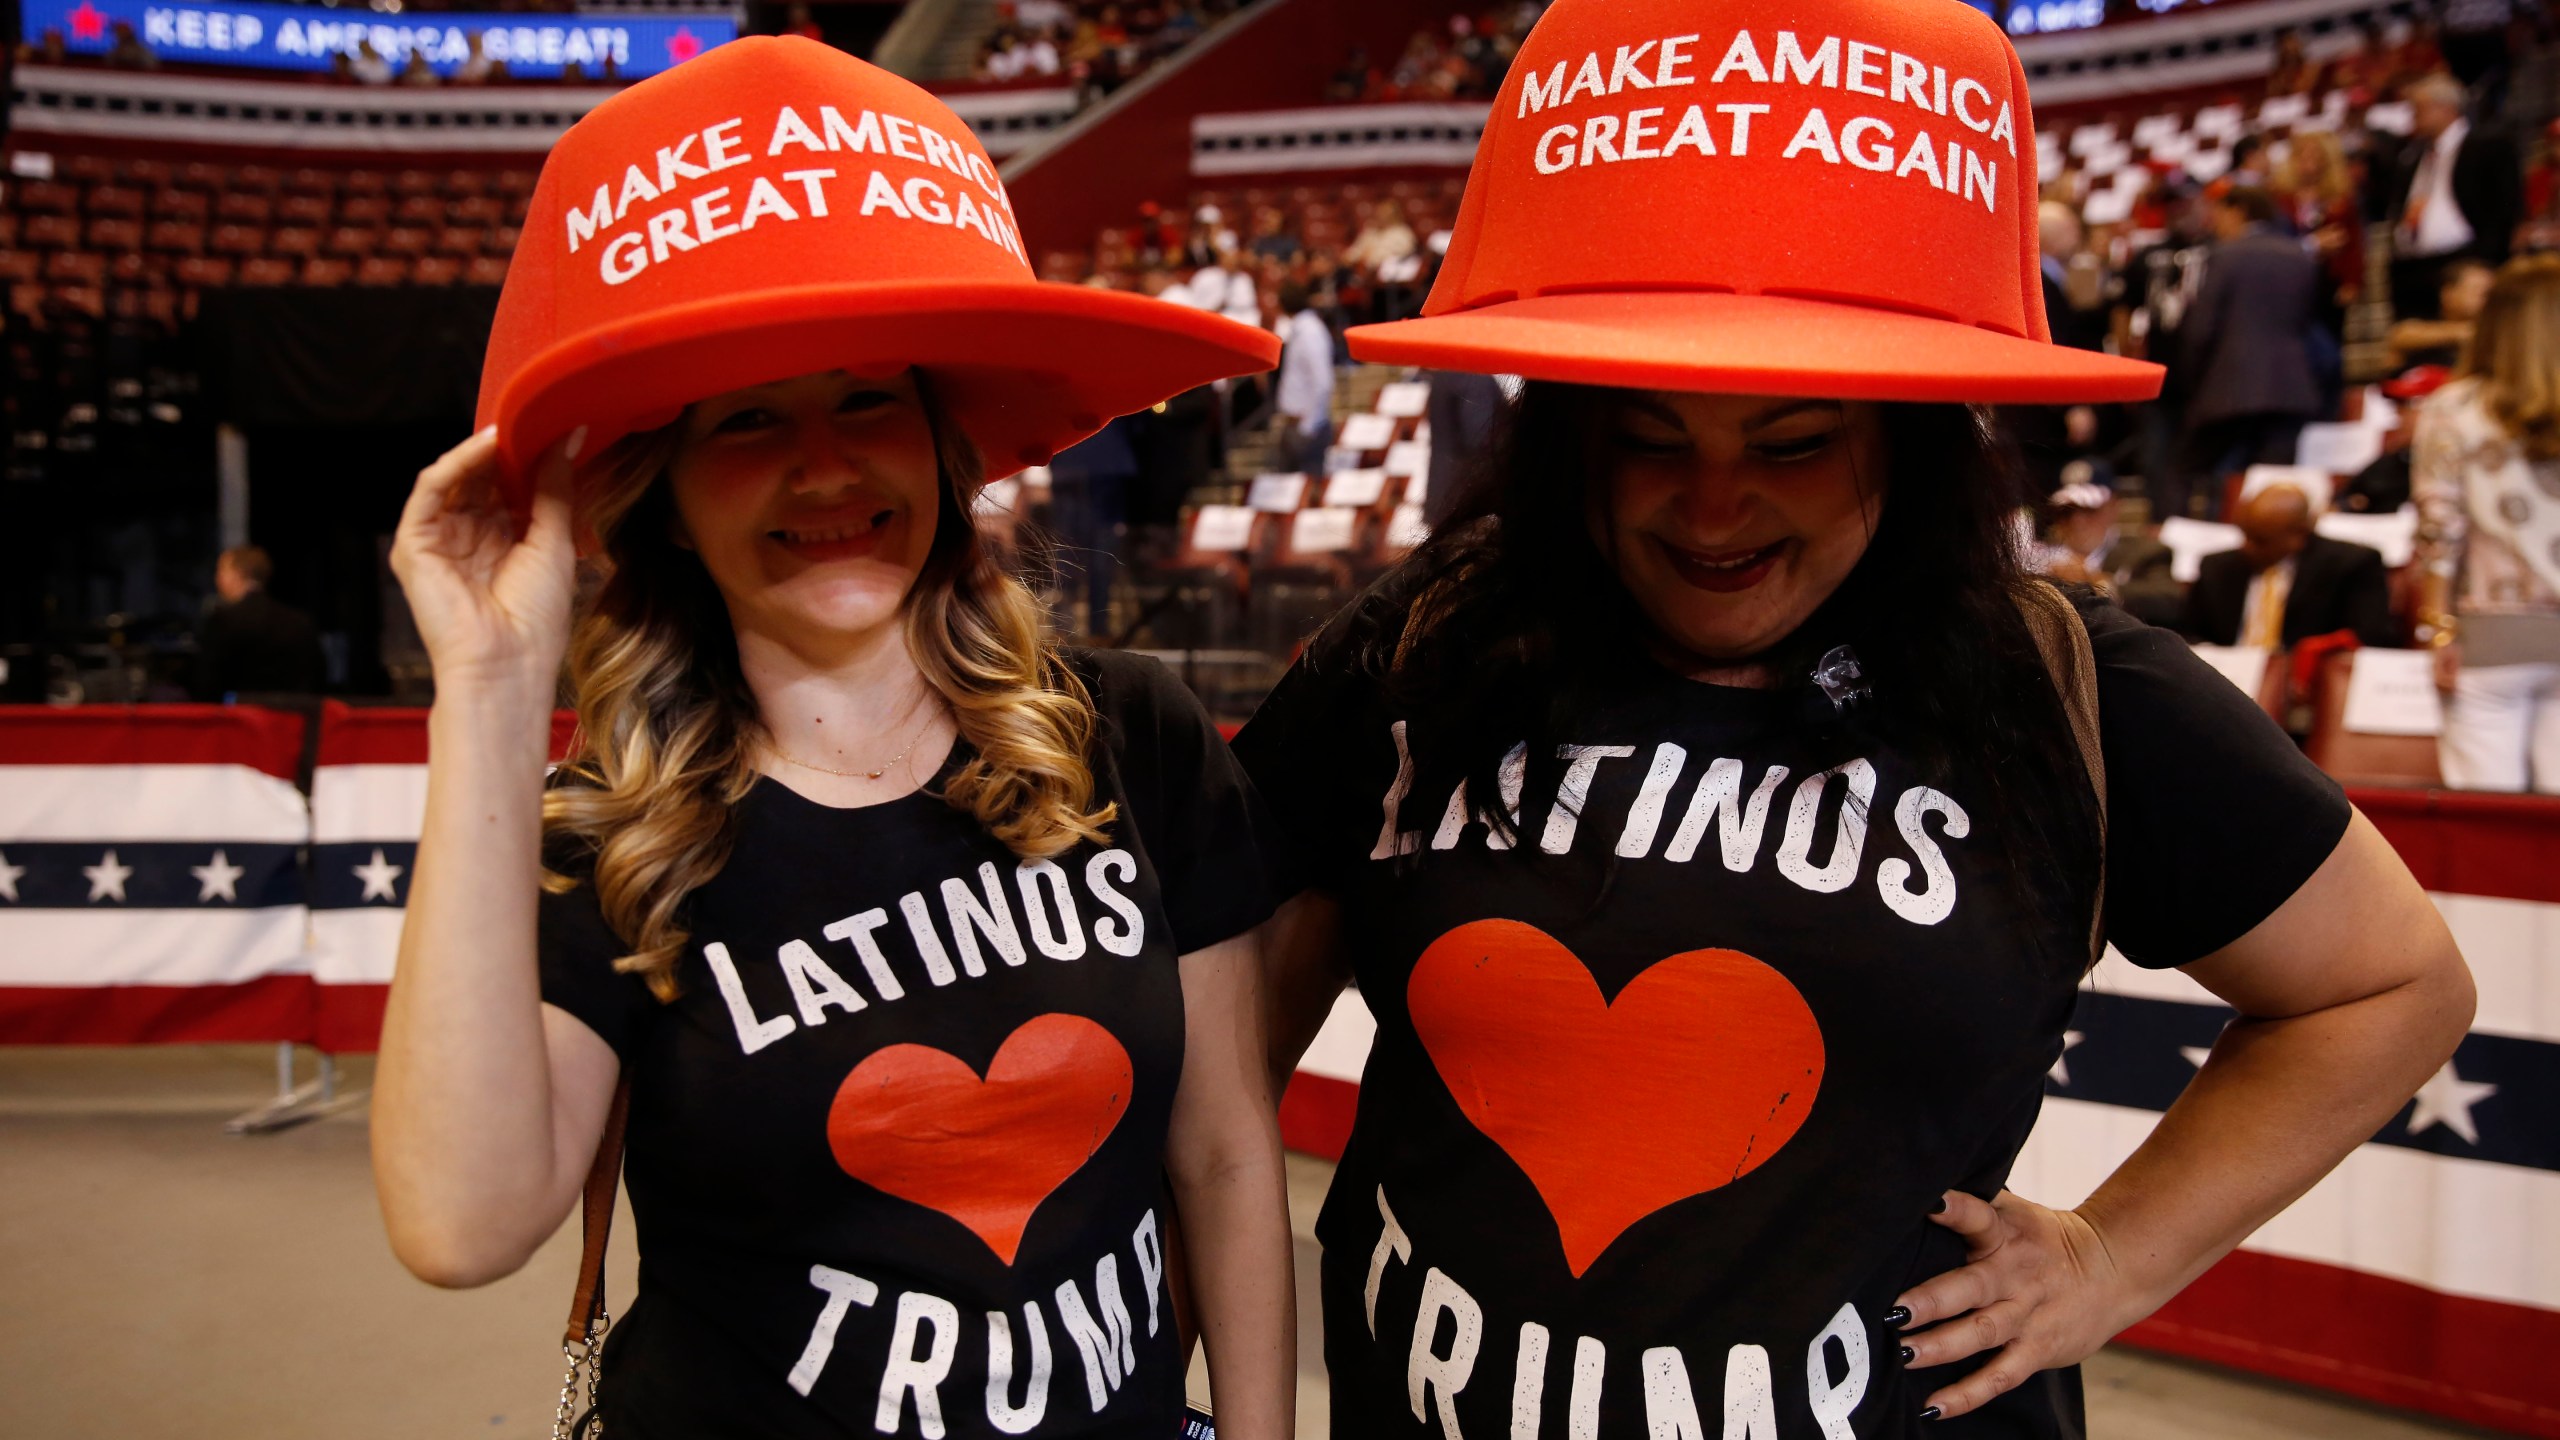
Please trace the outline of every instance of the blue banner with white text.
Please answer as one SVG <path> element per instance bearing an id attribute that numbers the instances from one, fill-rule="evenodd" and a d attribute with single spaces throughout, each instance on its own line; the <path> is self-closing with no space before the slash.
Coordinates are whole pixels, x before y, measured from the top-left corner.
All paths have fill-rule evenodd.
<path id="1" fill-rule="evenodd" d="M 574 69 L 586 79 L 637 78 L 656 73 L 739 36 L 736 12 L 553 14 L 434 12 L 396 14 L 265 3 L 212 4 L 186 0 L 24 0 L 23 28 L 30 41 L 57 30 L 70 54 L 104 55 L 118 47 L 125 29 L 155 57 L 174 62 L 294 71 L 329 71 L 340 54 L 359 61 L 367 46 L 397 71 L 417 56 L 441 77 L 488 71 L 474 60 L 474 46 L 509 79 L 558 79 Z"/>

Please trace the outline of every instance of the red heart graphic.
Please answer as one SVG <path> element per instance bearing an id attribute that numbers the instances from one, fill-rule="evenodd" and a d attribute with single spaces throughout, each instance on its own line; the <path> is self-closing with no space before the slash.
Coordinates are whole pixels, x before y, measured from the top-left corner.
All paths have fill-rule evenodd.
<path id="1" fill-rule="evenodd" d="M 941 1049 L 915 1044 L 890 1045 L 865 1058 L 844 1080 L 831 1106 L 827 1128 L 831 1150 L 845 1173 L 879 1190 L 948 1215 L 980 1237 L 1009 1266 L 1016 1258 L 1024 1231 L 1036 1208 L 1099 1149 L 1127 1109 L 1133 1080 L 1131 1061 L 1122 1045 L 1096 1022 L 1072 1015 L 1046 1014 L 1022 1023 L 999 1047 L 983 1080 L 962 1061 Z"/>
<path id="2" fill-rule="evenodd" d="M 1569 1268 L 1577 1279 L 1629 1226 L 1673 1202 L 1729 1184 L 1768 1160 L 1798 1132 L 1817 1094 L 1825 1060 L 1820 1027 L 1799 992 L 1773 968 L 1736 950 L 1706 949 L 1671 955 L 1648 968 L 1609 1002 L 1574 951 L 1532 925 L 1489 919 L 1454 928 L 1425 950 L 1408 981 L 1407 1007 L 1422 1045 L 1465 1115 L 1524 1170 L 1557 1222 Z"/>

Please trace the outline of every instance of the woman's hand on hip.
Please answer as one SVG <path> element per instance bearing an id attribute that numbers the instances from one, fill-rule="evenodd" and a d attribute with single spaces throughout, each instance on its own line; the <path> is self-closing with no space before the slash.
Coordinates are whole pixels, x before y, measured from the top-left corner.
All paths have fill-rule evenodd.
<path id="1" fill-rule="evenodd" d="M 1922 1403 L 1942 1419 L 1972 1411 L 2044 1370 L 2077 1363 L 2104 1345 L 2142 1308 L 2129 1302 L 2128 1289 L 2094 1224 L 2076 1212 L 2052 1210 L 2004 1190 L 1992 1203 L 1952 1190 L 1935 1221 L 1966 1239 L 1969 1263 L 1915 1287 L 1899 1298 L 1896 1306 L 1907 1310 L 1906 1365 L 1919 1370 L 1988 1354 L 1988 1359 L 1964 1379 L 1935 1391 Z"/>
<path id="2" fill-rule="evenodd" d="M 575 550 L 571 528 L 572 464 L 585 435 L 583 427 L 544 455 L 538 466 L 529 524 L 519 527 L 501 493 L 494 426 L 473 435 L 422 471 L 398 523 L 390 558 L 440 682 L 487 680 L 533 685 L 547 693 L 567 644 L 574 587 Z"/>

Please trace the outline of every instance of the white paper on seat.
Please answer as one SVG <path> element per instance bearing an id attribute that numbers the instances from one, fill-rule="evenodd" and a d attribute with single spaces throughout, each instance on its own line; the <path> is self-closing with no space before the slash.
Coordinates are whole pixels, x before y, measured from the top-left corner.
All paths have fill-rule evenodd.
<path id="1" fill-rule="evenodd" d="M 2255 701 L 2264 685 L 2266 668 L 2273 655 L 2267 648 L 2196 644 L 2193 648 L 2197 656 Z"/>
<path id="2" fill-rule="evenodd" d="M 2332 475 L 2352 476 L 2374 462 L 2382 453 L 2383 433 L 2365 424 L 2320 423 L 2305 426 L 2298 442 L 2296 462 L 2299 467 Z"/>
<path id="3" fill-rule="evenodd" d="M 2370 105 L 2365 112 L 2365 125 L 2374 132 L 2405 136 L 2413 130 L 2414 110 L 2407 102 L 2388 102 Z"/>
<path id="4" fill-rule="evenodd" d="M 1382 467 L 1344 471 L 1329 477 L 1321 502 L 1325 507 L 1360 508 L 1377 504 L 1383 496 L 1387 473 Z"/>
<path id="5" fill-rule="evenodd" d="M 2396 512 L 2376 514 L 2333 512 L 2320 516 L 2316 527 L 2319 534 L 2331 539 L 2368 546 L 2380 552 L 2386 567 L 2395 569 L 2411 564 L 2419 517 L 2413 505 Z"/>
<path id="6" fill-rule="evenodd" d="M 2432 651 L 2366 648 L 2355 652 L 2343 720 L 2344 728 L 2352 733 L 2407 736 L 2437 736 L 2443 731 L 2442 699 L 2435 685 Z"/>
<path id="7" fill-rule="evenodd" d="M 1388 475 L 1420 476 L 1428 474 L 1430 462 L 1430 446 L 1424 442 L 1416 440 L 1397 443 L 1388 449 L 1384 459 L 1383 468 Z"/>
<path id="8" fill-rule="evenodd" d="M 2199 135 L 2223 137 L 2238 137 L 2244 128 L 2244 114 L 2241 106 L 2235 103 L 2203 108 L 2195 115 L 2192 130 Z"/>
<path id="9" fill-rule="evenodd" d="M 1429 537 L 1430 531 L 1425 519 L 1422 506 L 1418 504 L 1401 504 L 1394 511 L 1387 531 L 1386 542 L 1391 549 L 1410 550 L 1422 545 Z"/>
<path id="10" fill-rule="evenodd" d="M 1309 480 L 1303 473 L 1266 473 L 1256 477 L 1249 489 L 1246 503 L 1250 509 L 1267 513 L 1289 513 L 1297 511 L 1304 506 Z"/>
<path id="11" fill-rule="evenodd" d="M 2191 584 L 2198 578 L 2202 557 L 2240 548 L 2243 537 L 2236 526 L 2173 516 L 2163 521 L 2158 539 L 2173 552 L 2172 577 L 2181 583 Z"/>
<path id="12" fill-rule="evenodd" d="M 1334 553 L 1349 549 L 1352 545 L 1358 512 L 1347 509 L 1320 507 L 1299 512 L 1292 522 L 1289 550 L 1297 554 L 1315 554 Z"/>
<path id="13" fill-rule="evenodd" d="M 2310 96 L 2301 94 L 2270 97 L 2260 106 L 2258 119 L 2262 125 L 2289 125 L 2311 114 Z"/>
<path id="14" fill-rule="evenodd" d="M 1244 551 L 1250 542 L 1256 511 L 1248 506 L 1208 505 L 1197 511 L 1192 534 L 1192 548 L 1203 553 L 1234 553 Z"/>
<path id="15" fill-rule="evenodd" d="M 1387 415 L 1374 413 L 1362 413 L 1346 417 L 1342 423 L 1338 444 L 1342 449 L 1366 452 L 1382 450 L 1394 442 L 1395 420 Z"/>
<path id="16" fill-rule="evenodd" d="M 1378 394 L 1375 410 L 1379 414 L 1395 418 L 1421 417 L 1426 412 L 1429 395 L 1429 385 L 1423 382 L 1397 382 L 1385 386 Z"/>

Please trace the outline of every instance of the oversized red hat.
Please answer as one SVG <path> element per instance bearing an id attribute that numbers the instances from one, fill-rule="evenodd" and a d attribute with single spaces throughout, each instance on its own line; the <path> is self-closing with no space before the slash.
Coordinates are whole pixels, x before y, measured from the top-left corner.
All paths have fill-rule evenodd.
<path id="1" fill-rule="evenodd" d="M 587 426 L 589 453 L 621 435 L 669 422 L 688 404 L 718 393 L 833 368 L 874 375 L 920 366 L 997 477 L 1042 462 L 1111 421 L 1216 378 L 1272 369 L 1279 342 L 1260 329 L 1137 295 L 1036 281 L 1010 202 L 981 144 L 944 104 L 907 81 L 812 40 L 768 37 L 737 40 L 620 92 L 571 127 L 546 158 L 496 312 L 478 403 L 479 424 L 496 423 L 510 491 L 521 505 L 532 460 L 577 426 Z"/>
<path id="2" fill-rule="evenodd" d="M 1357 359 L 1627 387 L 1892 400 L 2048 403 L 2149 398 L 2160 391 L 2161 367 L 2050 344 L 2039 272 L 2036 158 L 2025 77 L 2005 36 L 1980 10 L 1950 0 L 1557 0 L 1526 39 L 1494 103 L 1443 267 L 1419 319 L 1350 330 Z"/>

